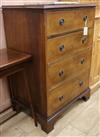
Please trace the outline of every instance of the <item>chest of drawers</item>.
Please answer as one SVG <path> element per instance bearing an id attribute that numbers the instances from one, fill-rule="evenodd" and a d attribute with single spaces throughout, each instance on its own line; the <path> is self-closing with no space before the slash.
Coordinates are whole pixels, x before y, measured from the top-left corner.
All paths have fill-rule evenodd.
<path id="1" fill-rule="evenodd" d="M 90 95 L 89 82 L 89 78 L 91 62 L 91 58 L 93 38 L 94 22 L 95 8 L 95 4 L 77 4 L 73 5 L 38 5 L 16 6 L 3 6 L 3 12 L 5 28 L 7 44 L 8 48 L 13 49 L 32 54 L 33 56 L 33 66 L 32 70 L 34 73 L 34 80 L 30 78 L 30 82 L 33 90 L 32 94 L 37 120 L 41 123 L 42 129 L 48 133 L 52 130 L 54 126 L 54 122 L 60 117 L 69 106 L 77 100 L 81 98 L 88 99 Z M 22 90 L 21 96 L 16 97 L 16 100 L 23 100 L 23 104 L 28 106 L 28 99 L 25 97 L 27 90 L 25 91 Z M 83 29 L 87 24 L 88 30 L 88 35 L 83 35 Z M 14 91 L 16 94 L 20 91 Z M 21 97 L 23 93 L 23 98 Z"/>

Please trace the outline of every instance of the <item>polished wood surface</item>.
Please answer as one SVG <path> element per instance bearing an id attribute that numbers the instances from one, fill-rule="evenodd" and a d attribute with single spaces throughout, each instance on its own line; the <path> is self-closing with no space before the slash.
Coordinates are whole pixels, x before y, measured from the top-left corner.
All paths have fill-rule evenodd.
<path id="1" fill-rule="evenodd" d="M 8 49 L 4 49 L 0 50 L 0 71 L 6 69 L 10 67 L 21 63 L 25 61 L 30 60 L 31 56 L 31 55 L 23 53 L 18 52 L 14 50 Z"/>
<path id="2" fill-rule="evenodd" d="M 92 60 L 91 68 L 90 79 L 90 83 L 89 83 L 91 87 L 91 88 L 96 89 L 94 88 L 98 89 L 95 87 L 99 87 L 100 86 L 99 82 L 100 84 L 100 62 L 99 64 L 100 60 L 100 49 L 99 51 L 100 47 L 100 38 L 99 40 L 100 36 L 100 0 L 80 0 L 81 3 L 85 2 L 86 3 L 90 3 L 88 2 L 92 3 L 96 3 L 96 7 L 95 20 L 94 33 L 95 31 L 94 36 L 93 45 Z"/>
<path id="3" fill-rule="evenodd" d="M 88 27 L 93 27 L 93 25 L 94 25 L 92 20 L 94 20 L 94 8 L 92 9 L 86 8 L 88 9 L 78 9 L 74 11 L 74 15 L 72 10 L 65 11 L 61 11 L 49 12 L 47 14 L 47 35 L 53 35 L 58 33 L 62 33 L 70 31 L 73 31 L 79 29 L 77 30 L 82 29 L 83 29 L 83 28 L 85 24 L 84 19 L 87 15 L 88 25 Z M 73 20 L 74 18 L 74 22 Z"/>
<path id="4" fill-rule="evenodd" d="M 31 9 L 26 10 L 23 8 L 19 10 L 19 9 L 10 8 L 8 9 L 5 8 L 3 11 L 4 23 L 6 35 L 7 45 L 8 48 L 12 49 L 26 53 L 32 54 L 34 58 L 34 61 L 33 66 L 31 72 L 33 73 L 34 71 L 34 79 L 32 82 L 32 86 L 36 96 L 35 99 L 37 111 L 42 115 L 46 115 L 47 114 L 46 97 L 46 64 L 45 45 L 45 29 L 44 20 L 45 16 L 41 10 L 34 10 L 34 11 Z M 16 21 L 15 19 L 16 16 Z M 31 80 L 31 75 L 30 78 Z"/>
<path id="5" fill-rule="evenodd" d="M 100 55 L 99 49 L 100 45 L 99 43 L 100 29 L 100 0 L 78 0 L 79 1 L 77 2 L 84 3 L 95 3 L 96 5 L 95 20 L 94 32 L 95 31 L 93 46 L 92 59 L 91 69 L 90 80 L 89 85 L 92 87 L 90 88 L 94 88 L 95 90 L 96 86 L 98 87 L 100 86 L 99 82 L 100 84 L 100 67 L 99 62 L 100 58 L 99 54 Z M 68 1 L 66 0 L 59 0 L 62 1 Z M 73 0 L 76 2 L 77 0 Z"/>
<path id="6" fill-rule="evenodd" d="M 35 4 L 31 5 L 33 4 L 28 5 L 30 4 L 22 5 L 16 5 L 18 6 L 14 5 L 4 5 L 3 8 L 19 8 L 17 9 L 21 8 L 25 8 L 36 9 L 42 9 L 43 10 L 48 9 L 46 10 L 51 9 L 49 10 L 53 9 L 51 10 L 55 9 L 53 10 L 57 9 L 59 10 L 60 9 L 64 9 L 68 8 L 66 9 L 71 8 L 85 8 L 94 7 L 97 5 L 93 3 L 89 3 L 85 4 L 86 3 L 82 4 L 81 3 L 75 4 L 48 4 L 48 1 L 47 4 L 42 4 L 40 1 L 40 4 Z"/>
<path id="7" fill-rule="evenodd" d="M 81 78 L 81 73 L 86 73 L 86 77 L 90 72 L 91 57 L 92 49 L 92 38 L 93 32 L 95 5 L 79 6 L 81 7 L 76 9 L 74 5 L 70 6 L 66 5 L 59 6 L 59 11 L 57 5 L 44 5 L 40 10 L 40 6 L 29 6 L 21 7 L 23 6 L 13 7 L 3 7 L 3 12 L 5 29 L 8 48 L 14 49 L 22 52 L 29 53 L 33 54 L 33 63 L 29 70 L 28 80 L 30 84 L 33 101 L 33 106 L 34 104 L 37 119 L 40 123 L 43 130 L 48 133 L 54 128 L 54 124 L 58 117 L 63 114 L 63 113 L 69 105 L 68 101 L 71 104 L 80 98 L 84 97 L 87 101 L 90 95 L 90 91 L 88 82 L 90 81 L 88 77 Z M 56 107 L 56 110 L 52 109 L 51 108 L 55 99 L 61 93 L 65 93 L 62 87 L 65 87 L 66 84 L 71 90 L 71 83 L 79 74 L 79 80 L 83 79 L 86 83 L 83 89 L 77 91 L 73 91 L 73 97 L 67 100 L 67 94 L 66 97 L 66 104 L 60 108 L 58 104 Z M 66 48 L 69 48 L 68 44 L 69 45 L 72 40 L 77 42 L 72 42 L 73 48 L 61 55 L 57 55 L 55 58 L 56 50 L 53 50 L 52 55 L 52 59 L 48 61 L 49 54 L 53 46 L 56 48 L 55 41 L 60 41 L 64 42 L 66 39 Z M 84 26 L 83 17 L 87 15 L 85 14 L 89 15 L 89 26 L 91 27 L 89 30 L 89 35 L 86 40 L 83 44 L 85 48 L 81 48 L 82 44 L 82 31 Z M 67 22 L 69 26 L 69 20 L 74 24 L 71 23 L 72 28 L 67 26 L 65 30 L 63 29 L 52 28 L 52 27 L 54 23 L 54 27 L 58 21 L 61 17 L 67 17 Z M 29 102 L 27 98 L 22 93 L 14 91 L 17 99 L 20 95 L 20 100 L 25 107 L 29 106 Z M 18 83 L 17 90 L 21 88 L 22 90 L 22 83 L 21 79 Z M 50 105 L 47 105 L 50 103 L 49 99 L 50 95 L 50 91 L 52 94 L 52 101 Z M 20 75 L 16 75 L 11 78 L 16 81 L 19 76 Z M 79 12 L 79 16 L 75 22 L 73 22 L 76 13 L 77 17 Z M 34 72 L 34 78 L 30 75 Z M 51 28 L 50 33 L 48 30 L 49 26 Z M 79 42 L 76 41 L 76 37 L 78 37 Z M 50 45 L 49 41 L 53 41 L 51 45 Z M 25 88 L 28 89 L 27 83 Z M 74 16 L 71 17 L 69 13 Z M 52 19 L 50 23 L 49 18 Z M 64 7 L 68 6 L 68 8 Z M 71 38 L 67 38 L 70 36 Z M 70 39 L 69 41 L 68 43 L 68 39 Z M 83 83 L 81 80 L 81 84 Z M 14 84 L 13 87 L 14 90 Z"/>
<path id="8" fill-rule="evenodd" d="M 93 31 L 93 29 L 89 29 L 89 33 L 88 36 L 83 36 L 83 31 L 80 31 L 72 33 L 67 34 L 59 37 L 53 38 L 47 40 L 47 58 L 48 64 L 50 64 L 54 61 L 62 57 L 62 56 L 68 54 L 66 55 L 71 55 L 89 47 L 92 47 L 93 39 L 92 40 L 93 34 L 94 29 Z"/>
<path id="9" fill-rule="evenodd" d="M 51 89 L 60 84 L 63 83 L 64 80 L 68 80 L 70 79 L 79 73 L 89 68 L 90 68 L 91 60 L 91 50 L 86 49 L 84 52 L 80 52 L 73 56 L 66 56 L 62 58 L 63 59 L 57 61 L 55 64 L 51 65 L 48 69 L 48 85 L 49 89 Z"/>
<path id="10" fill-rule="evenodd" d="M 85 72 L 81 73 L 76 77 L 75 77 L 72 79 L 66 82 L 64 82 L 64 84 L 57 88 L 56 88 L 48 93 L 48 115 L 51 115 L 61 108 L 68 103 L 73 99 L 79 95 L 88 87 L 89 81 L 88 82 L 89 76 L 89 70 L 86 71 L 85 69 Z"/>
<path id="11" fill-rule="evenodd" d="M 30 74 L 32 65 L 32 55 L 27 54 L 13 50 L 9 49 L 1 49 L 0 52 L 0 78 L 5 77 L 8 79 L 10 94 L 12 105 L 13 106 L 13 110 L 19 112 L 21 107 L 22 107 L 23 101 L 24 103 L 26 102 L 28 103 L 31 110 L 32 117 L 34 117 L 35 122 L 36 126 L 37 124 L 35 117 L 35 114 L 33 102 L 33 98 L 32 96 L 34 92 L 33 91 L 31 82 L 33 77 L 33 73 Z M 30 76 L 31 74 L 31 78 L 30 80 Z M 17 101 L 17 106 L 16 104 Z"/>

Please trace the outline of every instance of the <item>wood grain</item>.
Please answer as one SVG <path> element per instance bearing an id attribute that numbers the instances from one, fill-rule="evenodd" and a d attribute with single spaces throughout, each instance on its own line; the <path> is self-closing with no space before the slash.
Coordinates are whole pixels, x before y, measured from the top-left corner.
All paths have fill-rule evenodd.
<path id="1" fill-rule="evenodd" d="M 85 71 L 84 73 L 82 73 L 76 77 L 71 80 L 64 83 L 64 84 L 57 88 L 53 90 L 48 93 L 48 113 L 49 117 L 51 115 L 61 108 L 66 104 L 70 102 L 70 100 L 74 99 L 74 98 L 78 96 L 76 95 L 80 95 L 88 86 L 89 82 L 89 71 L 91 70 L 89 70 Z M 81 86 L 80 83 L 82 80 L 83 84 Z"/>
<path id="2" fill-rule="evenodd" d="M 91 48 L 90 50 L 86 49 L 88 50 L 84 50 L 84 52 L 80 52 L 73 56 L 67 56 L 63 58 L 60 60 L 59 60 L 54 64 L 49 66 L 48 69 L 48 89 L 51 89 L 60 84 L 64 82 L 63 81 L 67 79 L 68 80 L 75 76 L 76 75 L 78 75 L 78 73 L 82 72 L 82 71 L 87 69 L 90 68 L 91 60 Z"/>
<path id="3" fill-rule="evenodd" d="M 61 6 L 55 5 L 48 6 L 50 5 L 26 6 L 22 7 L 22 6 L 14 6 L 3 7 L 4 22 L 6 35 L 7 45 L 8 48 L 23 52 L 32 54 L 33 58 L 33 63 L 31 67 L 27 67 L 28 75 L 27 79 L 31 89 L 31 95 L 33 99 L 33 103 L 31 103 L 35 106 L 35 110 L 37 119 L 40 123 L 43 130 L 47 133 L 53 129 L 55 120 L 62 114 L 69 104 L 68 105 L 66 101 L 66 106 L 64 106 L 58 111 L 52 110 L 56 113 L 51 112 L 51 108 L 53 104 L 48 107 L 48 103 L 49 93 L 57 89 L 56 93 L 60 92 L 58 86 L 65 86 L 64 83 L 66 80 L 69 84 L 70 88 L 72 87 L 69 81 L 73 79 L 79 75 L 84 71 L 90 69 L 91 59 L 92 32 L 94 23 L 94 19 L 95 5 L 83 5 L 82 6 L 76 5 L 77 9 L 74 5 L 69 5 Z M 75 45 L 69 52 L 67 51 L 61 56 L 54 57 L 50 63 L 49 64 L 48 57 L 48 44 L 51 50 L 51 46 L 53 46 L 55 42 L 54 41 L 60 41 L 66 40 L 66 45 L 70 44 L 71 40 L 75 41 L 76 37 L 78 37 L 76 42 L 73 42 Z M 87 15 L 89 16 L 88 24 L 90 28 L 91 26 L 91 31 L 89 37 L 91 37 L 87 40 L 87 44 L 83 44 L 87 48 L 80 48 L 78 44 L 82 45 L 79 40 L 82 36 L 82 30 L 84 25 L 83 21 L 83 17 Z M 90 93 L 89 85 L 87 83 L 82 92 L 81 90 L 78 92 L 75 91 L 75 96 L 72 97 L 78 96 L 72 100 L 70 100 L 70 105 L 78 99 L 83 97 L 88 101 Z M 21 97 L 21 101 L 26 107 L 30 105 L 29 101 L 26 97 L 26 92 L 22 97 L 22 93 L 15 91 L 16 103 L 18 99 L 19 95 Z M 17 82 L 16 90 L 22 89 L 22 80 L 18 81 L 20 75 L 16 75 L 10 78 Z M 56 25 L 61 17 L 67 17 L 65 19 L 67 23 L 63 29 L 56 26 Z M 28 93 L 29 90 L 28 85 L 26 81 L 24 81 L 25 85 Z M 68 34 L 71 30 L 76 33 Z M 69 34 L 72 38 L 63 38 L 68 36 Z M 52 43 L 53 44 L 49 45 L 49 41 L 53 41 Z M 15 85 L 11 82 L 14 90 Z M 34 72 L 34 78 L 31 77 Z M 86 74 L 89 75 L 89 70 Z M 54 98 L 57 98 L 54 93 Z M 52 35 L 54 37 L 47 37 Z M 54 49 L 54 56 L 56 51 Z M 76 20 L 73 22 L 74 18 Z M 68 53 L 73 53 L 69 55 Z M 63 91 L 63 92 L 65 96 L 65 92 Z M 69 43 L 68 39 L 70 39 Z M 77 52 L 72 52 L 75 51 Z"/>
<path id="4" fill-rule="evenodd" d="M 8 49 L 3 49 L 1 50 L 0 51 L 0 71 L 8 68 L 17 64 L 21 64 L 20 63 L 25 61 L 26 60 L 30 59 L 31 55 L 23 53 L 18 52 L 14 50 Z"/>
<path id="5" fill-rule="evenodd" d="M 74 15 L 73 12 L 73 10 L 63 11 L 48 12 L 47 15 L 47 35 L 52 35 L 56 34 L 70 31 L 80 29 L 82 29 L 85 25 L 85 24 L 83 19 L 86 15 L 88 19 L 88 27 L 93 27 L 94 23 L 93 25 L 94 15 L 94 9 L 95 8 L 91 9 L 87 8 L 89 9 L 77 9 L 74 11 Z M 60 20 L 63 19 L 64 21 L 63 25 L 60 25 Z M 74 22 L 73 20 L 74 18 Z"/>
<path id="6" fill-rule="evenodd" d="M 83 36 L 83 31 L 80 31 L 73 33 L 68 34 L 54 38 L 48 39 L 47 42 L 47 58 L 48 64 L 49 64 L 58 59 L 62 57 L 62 56 L 67 54 L 68 55 L 73 55 L 73 54 L 78 52 L 89 47 L 92 47 L 93 39 L 92 40 L 93 34 L 93 29 L 89 29 L 89 33 L 88 36 Z"/>

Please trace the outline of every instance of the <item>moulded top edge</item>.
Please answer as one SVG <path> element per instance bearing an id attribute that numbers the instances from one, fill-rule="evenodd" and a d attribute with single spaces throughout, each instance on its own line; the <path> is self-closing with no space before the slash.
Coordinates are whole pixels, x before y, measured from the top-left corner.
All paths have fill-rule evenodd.
<path id="1" fill-rule="evenodd" d="M 3 5 L 2 8 L 26 8 L 39 9 L 55 9 L 68 8 L 76 8 L 89 7 L 96 7 L 96 4 L 94 3 L 90 3 L 86 4 L 88 3 L 81 4 L 83 3 L 79 3 L 77 4 L 33 4 L 27 5 L 29 4 L 17 5 Z"/>

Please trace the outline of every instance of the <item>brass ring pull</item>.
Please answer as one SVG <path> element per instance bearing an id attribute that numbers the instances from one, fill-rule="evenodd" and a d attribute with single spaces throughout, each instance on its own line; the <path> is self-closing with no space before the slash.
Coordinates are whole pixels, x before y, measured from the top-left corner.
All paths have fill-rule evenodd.
<path id="1" fill-rule="evenodd" d="M 62 25 L 60 26 L 64 25 L 64 19 L 60 19 L 59 21 L 59 25 Z"/>
<path id="2" fill-rule="evenodd" d="M 84 16 L 83 19 L 84 23 L 88 18 L 88 16 Z"/>
<path id="3" fill-rule="evenodd" d="M 62 70 L 59 72 L 59 76 L 62 77 L 64 74 L 64 70 Z"/>
<path id="4" fill-rule="evenodd" d="M 83 64 L 84 64 L 85 60 L 84 58 L 82 59 L 81 59 L 80 63 Z"/>
<path id="5" fill-rule="evenodd" d="M 80 87 L 85 83 L 81 80 L 79 83 Z"/>
<path id="6" fill-rule="evenodd" d="M 64 45 L 60 45 L 59 48 L 60 53 L 61 52 L 64 51 Z"/>
<path id="7" fill-rule="evenodd" d="M 82 44 L 86 43 L 87 39 L 87 37 L 83 37 L 82 40 Z"/>
<path id="8" fill-rule="evenodd" d="M 62 97 L 59 97 L 59 101 L 62 101 L 64 98 L 64 96 L 60 96 Z"/>

